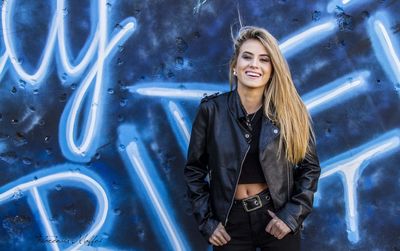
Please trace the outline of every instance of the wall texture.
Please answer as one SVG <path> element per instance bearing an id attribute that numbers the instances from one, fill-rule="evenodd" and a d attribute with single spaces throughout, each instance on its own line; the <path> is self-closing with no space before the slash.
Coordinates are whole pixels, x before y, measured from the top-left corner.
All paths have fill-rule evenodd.
<path id="1" fill-rule="evenodd" d="M 2 2 L 0 48 L 0 250 L 207 250 L 207 245 L 198 232 L 185 195 L 183 169 L 192 120 L 202 94 L 228 90 L 228 63 L 231 54 L 230 27 L 237 29 L 239 11 L 245 24 L 263 26 L 276 36 L 291 68 L 295 83 L 313 117 L 318 141 L 318 148 L 323 169 L 313 212 L 305 222 L 303 250 L 400 250 L 400 168 L 400 110 L 400 1 L 378 0 L 309 1 L 261 0 L 214 1 L 200 0 L 147 1 L 113 0 L 46 1 L 6 0 Z"/>

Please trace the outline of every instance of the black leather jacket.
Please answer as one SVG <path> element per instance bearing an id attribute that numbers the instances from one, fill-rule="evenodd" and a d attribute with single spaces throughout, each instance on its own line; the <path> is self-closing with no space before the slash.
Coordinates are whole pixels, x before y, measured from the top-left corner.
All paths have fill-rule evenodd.
<path id="1" fill-rule="evenodd" d="M 226 226 L 233 201 L 243 162 L 249 149 L 249 145 L 244 131 L 239 122 L 239 118 L 244 116 L 237 90 L 219 95 L 213 95 L 203 99 L 193 124 L 188 153 L 184 174 L 188 188 L 188 195 L 192 205 L 194 215 L 198 223 L 200 232 L 208 240 L 220 221 Z M 286 223 L 293 232 L 298 230 L 306 216 L 311 212 L 313 203 L 313 196 L 317 188 L 317 184 L 320 173 L 320 167 L 314 144 L 310 139 L 309 146 L 312 154 L 296 165 L 292 165 L 284 158 L 284 154 L 278 159 L 277 154 L 279 139 L 279 129 L 263 115 L 260 137 L 259 150 L 259 157 L 266 182 L 269 188 L 276 213 L 279 218 Z"/>

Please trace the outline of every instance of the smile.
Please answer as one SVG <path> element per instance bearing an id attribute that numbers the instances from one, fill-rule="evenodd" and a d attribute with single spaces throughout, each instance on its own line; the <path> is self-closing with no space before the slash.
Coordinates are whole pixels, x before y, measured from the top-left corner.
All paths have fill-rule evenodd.
<path id="1" fill-rule="evenodd" d="M 259 77 L 262 75 L 259 73 L 250 71 L 246 71 L 245 74 L 250 77 Z"/>

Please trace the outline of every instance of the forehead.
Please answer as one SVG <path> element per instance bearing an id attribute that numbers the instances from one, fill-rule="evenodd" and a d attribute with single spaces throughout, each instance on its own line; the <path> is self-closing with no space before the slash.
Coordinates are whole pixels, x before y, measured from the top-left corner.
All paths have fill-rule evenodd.
<path id="1" fill-rule="evenodd" d="M 241 45 L 240 49 L 240 53 L 246 52 L 250 52 L 254 54 L 268 54 L 267 50 L 264 46 L 259 40 L 255 39 L 248 39 Z"/>

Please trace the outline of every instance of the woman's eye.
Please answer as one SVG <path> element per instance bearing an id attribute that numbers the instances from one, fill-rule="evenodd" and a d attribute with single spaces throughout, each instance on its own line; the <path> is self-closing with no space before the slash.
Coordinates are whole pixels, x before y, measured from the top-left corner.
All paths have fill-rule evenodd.
<path id="1" fill-rule="evenodd" d="M 243 55 L 242 58 L 245 59 L 251 59 L 251 57 L 246 55 Z"/>
<path id="2" fill-rule="evenodd" d="M 270 62 L 270 59 L 268 58 L 262 58 L 261 61 L 266 62 Z"/>

